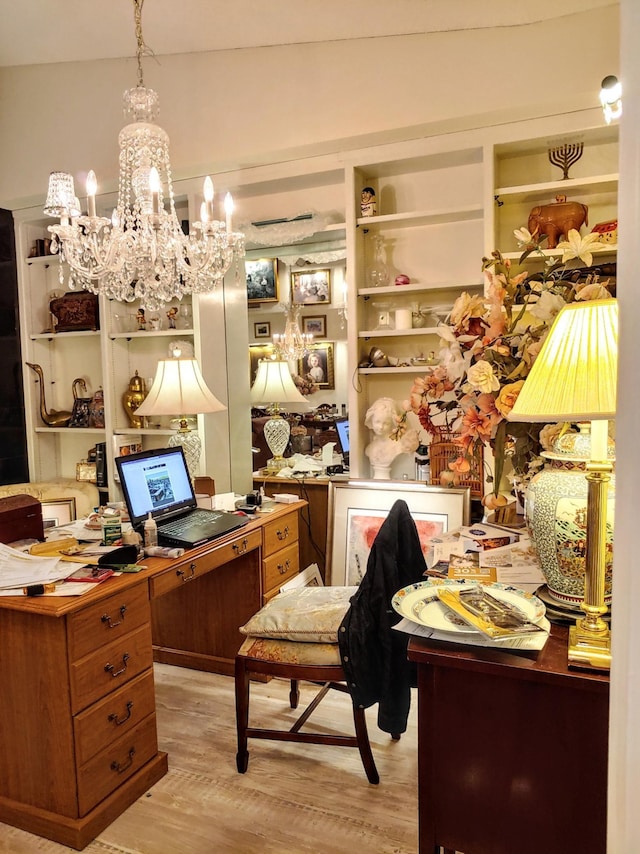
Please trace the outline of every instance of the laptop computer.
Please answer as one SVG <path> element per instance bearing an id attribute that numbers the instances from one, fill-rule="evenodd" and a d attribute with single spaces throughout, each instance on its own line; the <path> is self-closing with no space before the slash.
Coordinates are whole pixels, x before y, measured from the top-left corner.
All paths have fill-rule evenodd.
<path id="1" fill-rule="evenodd" d="M 131 522 L 135 530 L 141 532 L 150 512 L 157 525 L 159 544 L 189 549 L 198 546 L 245 525 L 249 519 L 229 512 L 199 508 L 189 475 L 183 450 L 180 446 L 151 450 L 116 458 L 116 464 Z"/>
<path id="2" fill-rule="evenodd" d="M 349 434 L 349 418 L 341 418 L 335 420 L 335 426 L 338 436 L 339 451 L 340 451 L 343 457 L 344 464 L 347 468 L 349 465 L 349 455 L 350 451 Z"/>

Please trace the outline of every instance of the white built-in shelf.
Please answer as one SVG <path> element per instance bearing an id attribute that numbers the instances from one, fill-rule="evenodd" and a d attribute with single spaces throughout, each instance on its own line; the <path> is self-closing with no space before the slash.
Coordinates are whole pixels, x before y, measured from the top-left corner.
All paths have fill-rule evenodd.
<path id="1" fill-rule="evenodd" d="M 123 332 L 115 332 L 109 333 L 109 337 L 113 340 L 118 339 L 142 339 L 156 337 L 169 337 L 190 336 L 194 335 L 194 331 L 191 327 L 190 329 L 171 329 L 151 331 Z"/>
<path id="2" fill-rule="evenodd" d="M 372 376 L 375 375 L 404 374 L 415 374 L 413 375 L 424 373 L 428 370 L 429 366 L 425 365 L 415 365 L 411 366 L 392 366 L 381 368 L 359 368 L 358 373 Z"/>
<path id="3" fill-rule="evenodd" d="M 433 225 L 483 219 L 484 211 L 482 207 L 473 206 L 458 208 L 447 208 L 436 210 L 427 210 L 399 213 L 378 215 L 371 217 L 361 217 L 357 219 L 357 225 L 369 229 L 375 229 L 381 226 L 404 227 L 410 227 L 420 225 Z"/>
<path id="4" fill-rule="evenodd" d="M 78 330 L 80 331 L 58 332 L 51 332 L 33 333 L 29 336 L 31 340 L 47 339 L 48 340 L 62 340 L 66 338 L 95 337 L 100 335 L 100 330 Z"/>
<path id="5" fill-rule="evenodd" d="M 44 266 L 46 267 L 55 262 L 55 263 L 60 264 L 60 256 L 57 254 L 48 254 L 50 255 L 26 257 L 25 262 L 29 265 L 34 264 L 40 266 Z"/>
<path id="6" fill-rule="evenodd" d="M 424 328 L 400 329 L 402 330 L 393 329 L 367 330 L 358 332 L 358 338 L 364 338 L 364 339 L 385 337 L 399 337 L 433 335 L 438 333 L 437 327 L 422 327 Z"/>
<path id="7" fill-rule="evenodd" d="M 562 179 L 555 181 L 515 186 L 499 187 L 493 192 L 501 198 L 509 196 L 509 201 L 518 202 L 532 201 L 545 198 L 554 193 L 565 194 L 569 191 L 573 192 L 578 191 L 617 192 L 618 178 L 618 172 L 590 177 Z"/>
<path id="8" fill-rule="evenodd" d="M 595 249 L 591 250 L 593 256 L 603 257 L 604 256 L 617 254 L 617 244 L 612 244 L 603 249 Z M 543 249 L 544 258 L 562 257 L 563 251 L 556 248 L 552 249 Z M 524 264 L 529 264 L 533 261 L 543 262 L 543 256 L 538 252 L 533 252 L 525 259 Z M 519 259 L 524 251 L 522 250 L 515 252 L 507 252 L 501 253 L 504 259 Z M 581 263 L 579 259 L 572 259 L 572 261 L 576 260 Z"/>
<path id="9" fill-rule="evenodd" d="M 63 427 L 52 427 L 42 426 L 35 428 L 35 432 L 45 434 L 51 433 L 72 434 L 76 435 L 83 434 L 99 435 L 104 436 L 105 432 L 105 428 Z"/>
<path id="10" fill-rule="evenodd" d="M 113 432 L 114 435 L 123 436 L 135 436 L 144 435 L 149 436 L 156 435 L 160 436 L 167 435 L 173 435 L 177 432 L 176 429 L 166 428 L 136 428 L 132 427 L 127 429 L 115 429 Z"/>
<path id="11" fill-rule="evenodd" d="M 482 287 L 482 282 L 475 280 L 474 281 L 460 282 L 412 284 L 406 285 L 394 285 L 374 287 L 367 287 L 358 289 L 358 296 L 374 296 L 387 295 L 400 296 L 408 294 L 413 294 L 432 293 L 444 291 L 454 291 L 458 294 L 465 289 L 470 289 Z"/>

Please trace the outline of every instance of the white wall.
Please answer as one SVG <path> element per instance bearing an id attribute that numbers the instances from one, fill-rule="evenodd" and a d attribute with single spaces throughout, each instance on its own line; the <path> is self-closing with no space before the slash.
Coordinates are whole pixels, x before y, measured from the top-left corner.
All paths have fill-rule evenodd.
<path id="1" fill-rule="evenodd" d="M 440 123 L 473 126 L 483 114 L 502 114 L 505 120 L 591 106 L 602 77 L 618 70 L 618 8 L 607 7 L 534 25 L 195 54 L 163 56 L 158 63 L 148 58 L 144 63 L 145 83 L 159 91 L 161 108 L 160 121 L 171 137 L 173 170 L 176 178 L 284 159 L 294 150 L 332 151 L 364 145 L 369 134 L 385 134 L 396 137 L 424 133 L 424 126 Z M 0 206 L 13 208 L 41 202 L 51 169 L 71 171 L 80 179 L 82 170 L 95 169 L 103 188 L 113 189 L 117 168 L 117 133 L 122 125 L 121 92 L 137 82 L 134 59 L 5 68 L 0 71 L 0 158 Z"/>

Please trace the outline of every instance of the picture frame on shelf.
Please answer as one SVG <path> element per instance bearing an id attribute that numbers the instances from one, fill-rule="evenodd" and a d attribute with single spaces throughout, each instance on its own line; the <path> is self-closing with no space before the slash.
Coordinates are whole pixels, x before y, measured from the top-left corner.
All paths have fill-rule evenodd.
<path id="1" fill-rule="evenodd" d="M 301 318 L 302 328 L 302 333 L 312 335 L 316 338 L 325 338 L 327 333 L 326 330 L 326 325 L 327 315 L 315 315 L 313 316 L 304 316 Z"/>
<path id="2" fill-rule="evenodd" d="M 262 321 L 264 322 L 254 322 L 254 338 L 267 338 L 271 337 L 271 326 L 270 322 Z"/>
<path id="3" fill-rule="evenodd" d="M 318 269 L 309 271 L 297 271 L 291 273 L 292 302 L 296 305 L 306 305 L 323 303 L 328 305 L 331 301 L 331 269 Z"/>
<path id="4" fill-rule="evenodd" d="M 249 307 L 271 302 L 279 302 L 279 284 L 277 264 L 277 258 L 262 258 L 254 260 L 244 260 L 248 303 Z"/>
<path id="5" fill-rule="evenodd" d="M 268 344 L 259 344 L 249 345 L 250 380 L 251 386 L 255 380 L 258 368 L 258 365 L 261 360 L 270 358 L 274 352 L 274 348 L 272 343 Z"/>
<path id="6" fill-rule="evenodd" d="M 331 390 L 335 388 L 334 342 L 324 341 L 314 341 L 308 345 L 306 354 L 297 361 L 297 372 L 299 376 L 311 379 L 321 390 Z"/>
<path id="7" fill-rule="evenodd" d="M 42 509 L 43 525 L 45 530 L 49 528 L 57 527 L 68 524 L 76 520 L 76 501 L 75 497 L 61 499 L 41 500 Z"/>
<path id="8" fill-rule="evenodd" d="M 377 533 L 396 500 L 405 500 L 417 527 L 423 553 L 427 552 L 432 538 L 470 523 L 470 492 L 469 488 L 430 486 L 418 482 L 370 480 L 353 480 L 329 483 L 328 506 L 329 525 L 327 547 L 326 583 L 333 585 L 358 585 L 364 575 L 371 547 Z"/>

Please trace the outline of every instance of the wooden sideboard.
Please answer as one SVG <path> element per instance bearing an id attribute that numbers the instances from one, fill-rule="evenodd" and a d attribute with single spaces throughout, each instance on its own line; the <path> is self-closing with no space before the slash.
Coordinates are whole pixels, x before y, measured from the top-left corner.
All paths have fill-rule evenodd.
<path id="1" fill-rule="evenodd" d="M 191 551 L 178 560 L 146 559 L 141 572 L 112 578 L 79 597 L 0 597 L 0 720 L 0 820 L 80 850 L 168 771 L 166 754 L 158 750 L 153 673 L 153 660 L 232 675 L 235 655 L 243 639 L 237 628 L 258 610 L 275 587 L 298 571 L 297 545 L 298 515 L 305 503 L 278 506 L 273 513 L 251 520 L 244 528 Z"/>
<path id="2" fill-rule="evenodd" d="M 609 675 L 567 669 L 567 628 L 554 625 L 545 648 L 536 655 L 410 639 L 408 658 L 418 664 L 419 854 L 434 854 L 441 847 L 471 854 L 564 854 L 581 851 L 585 854 L 606 854 L 606 828 Z"/>

